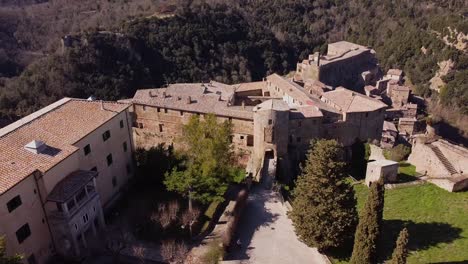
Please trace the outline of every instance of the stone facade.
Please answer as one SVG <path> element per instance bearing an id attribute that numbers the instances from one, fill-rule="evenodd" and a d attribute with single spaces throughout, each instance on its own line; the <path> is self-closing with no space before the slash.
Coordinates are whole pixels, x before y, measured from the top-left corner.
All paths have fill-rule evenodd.
<path id="1" fill-rule="evenodd" d="M 464 190 L 468 187 L 466 183 L 468 178 L 468 149 L 452 144 L 447 141 L 440 139 L 436 140 L 428 138 L 424 136 L 417 136 L 413 141 L 413 145 L 412 152 L 408 159 L 411 164 L 415 165 L 418 172 L 428 176 L 428 180 L 449 191 L 457 191 Z"/>
<path id="2" fill-rule="evenodd" d="M 165 88 L 138 90 L 133 99 L 124 101 L 133 104 L 131 111 L 134 117 L 134 140 L 137 147 L 147 148 L 160 144 L 172 144 L 177 148 L 184 148 L 181 144 L 182 129 L 192 115 L 197 115 L 201 118 L 207 114 L 214 114 L 220 122 L 229 120 L 233 125 L 233 146 L 236 152 L 241 154 L 240 164 L 247 165 L 249 172 L 257 176 L 266 152 L 273 154 L 282 169 L 288 167 L 306 153 L 311 139 L 322 138 L 334 138 L 345 146 L 351 146 L 356 140 L 380 140 L 383 122 L 385 104 L 344 88 L 339 88 L 331 91 L 326 88 L 317 93 L 318 89 L 306 89 L 293 82 L 273 73 L 262 82 L 227 85 L 215 82 L 204 84 L 173 84 Z"/>
<path id="3" fill-rule="evenodd" d="M 343 86 L 355 90 L 360 90 L 367 84 L 375 82 L 379 74 L 379 69 L 375 55 L 375 51 L 367 47 L 344 41 L 328 44 L 328 52 L 326 56 L 321 56 L 317 53 L 310 55 L 308 59 L 298 63 L 296 73 L 294 77 L 294 81 L 302 83 L 306 83 L 310 79 L 319 81 L 332 87 L 336 87 Z"/>
<path id="4" fill-rule="evenodd" d="M 383 178 L 385 183 L 389 183 L 397 181 L 398 171 L 398 167 L 399 167 L 398 163 L 393 161 L 387 160 L 376 160 L 368 163 L 367 166 L 365 182 L 368 187 L 371 183 L 377 181 L 381 178 Z"/>

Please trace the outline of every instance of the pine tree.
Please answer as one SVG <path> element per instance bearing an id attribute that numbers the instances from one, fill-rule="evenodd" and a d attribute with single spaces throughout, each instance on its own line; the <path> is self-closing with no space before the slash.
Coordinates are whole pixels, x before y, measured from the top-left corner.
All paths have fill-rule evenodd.
<path id="1" fill-rule="evenodd" d="M 342 148 L 335 140 L 320 140 L 312 143 L 312 147 L 309 151 L 307 160 L 305 165 L 302 169 L 302 174 L 298 178 L 296 187 L 294 191 L 294 199 L 290 216 L 292 220 L 297 234 L 304 243 L 312 247 L 317 247 L 320 252 L 336 249 L 339 249 L 351 244 L 357 223 L 356 201 L 353 188 L 347 183 Z"/>
<path id="2" fill-rule="evenodd" d="M 393 253 L 392 258 L 389 263 L 390 264 L 406 264 L 406 261 L 408 254 L 407 246 L 409 238 L 408 230 L 405 227 L 399 234 L 396 244 L 396 247 Z"/>
<path id="3" fill-rule="evenodd" d="M 383 220 L 384 194 L 384 187 L 383 180 L 371 183 L 370 190 L 365 206 L 360 214 L 359 223 L 356 231 L 353 251 L 350 263 L 359 264 L 376 263 L 377 259 L 376 259 L 378 251 L 378 241 Z"/>
<path id="4" fill-rule="evenodd" d="M 18 255 L 7 257 L 6 254 L 6 245 L 5 240 L 3 236 L 0 236 L 0 263 L 3 264 L 21 264 L 22 262 L 22 256 L 17 254 Z"/>

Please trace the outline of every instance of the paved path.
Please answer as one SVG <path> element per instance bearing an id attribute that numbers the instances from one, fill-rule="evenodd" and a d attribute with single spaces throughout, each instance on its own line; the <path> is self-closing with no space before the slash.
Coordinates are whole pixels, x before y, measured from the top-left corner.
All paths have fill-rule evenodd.
<path id="1" fill-rule="evenodd" d="M 250 194 L 247 205 L 242 215 L 238 229 L 238 236 L 242 244 L 242 247 L 231 252 L 228 260 L 238 260 L 237 263 L 248 264 L 289 264 L 326 263 L 323 258 L 315 248 L 310 248 L 298 240 L 293 230 L 292 221 L 286 216 L 286 210 L 274 192 L 266 189 L 262 186 L 255 186 Z"/>

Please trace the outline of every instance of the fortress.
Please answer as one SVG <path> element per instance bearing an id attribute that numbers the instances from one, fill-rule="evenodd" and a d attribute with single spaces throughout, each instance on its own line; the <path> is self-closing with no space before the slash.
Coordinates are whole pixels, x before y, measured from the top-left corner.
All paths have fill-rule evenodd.
<path id="1" fill-rule="evenodd" d="M 251 175 L 258 180 L 265 159 L 273 158 L 282 170 L 279 175 L 284 175 L 286 181 L 291 167 L 296 165 L 306 152 L 312 139 L 323 138 L 335 139 L 345 146 L 351 146 L 355 141 L 380 140 L 381 136 L 386 105 L 380 101 L 341 87 L 318 95 L 311 89 L 307 90 L 294 82 L 278 75 L 274 74 L 259 82 L 245 83 L 233 85 L 228 85 L 217 82 L 190 84 L 172 84 L 165 88 L 138 90 L 133 99 L 121 101 L 132 104 L 134 139 L 136 146 L 149 147 L 162 143 L 181 147 L 179 139 L 182 135 L 182 127 L 193 114 L 202 117 L 210 113 L 215 115 L 219 121 L 230 121 L 233 125 L 232 143 Z"/>
<path id="2" fill-rule="evenodd" d="M 292 80 L 273 73 L 262 81 L 229 85 L 213 81 L 208 83 L 171 84 L 163 88 L 138 90 L 133 98 L 114 102 L 64 98 L 0 130 L 0 234 L 5 235 L 8 255 L 20 252 L 25 256 L 25 263 L 47 263 L 51 256 L 56 255 L 79 258 L 85 252 L 90 239 L 105 227 L 104 210 L 109 209 L 133 175 L 133 163 L 132 152 L 137 148 L 149 148 L 162 143 L 181 148 L 182 128 L 194 114 L 203 118 L 206 114 L 214 114 L 219 122 L 228 121 L 233 124 L 232 145 L 239 158 L 239 163 L 245 166 L 249 175 L 260 181 L 263 170 L 271 165 L 285 181 L 289 180 L 308 149 L 311 140 L 321 138 L 335 139 L 347 147 L 358 141 L 375 140 L 380 142 L 386 105 L 378 100 L 342 87 L 331 88 L 318 80 L 310 81 L 303 87 Z M 371 56 L 370 51 L 365 51 L 363 56 Z"/>
<path id="3" fill-rule="evenodd" d="M 375 56 L 375 51 L 367 47 L 344 41 L 328 44 L 328 50 L 327 55 L 321 55 L 317 52 L 309 56 L 309 58 L 297 64 L 297 68 L 293 81 L 304 84 L 311 80 L 317 80 L 329 86 L 334 87 L 343 86 L 360 92 L 365 85 L 375 83 L 380 75 L 378 62 Z"/>

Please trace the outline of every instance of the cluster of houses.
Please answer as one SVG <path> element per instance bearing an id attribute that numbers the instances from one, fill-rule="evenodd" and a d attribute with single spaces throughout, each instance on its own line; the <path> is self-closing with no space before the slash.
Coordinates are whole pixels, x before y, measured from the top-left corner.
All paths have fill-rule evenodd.
<path id="1" fill-rule="evenodd" d="M 133 176 L 134 166 L 131 153 L 137 148 L 148 148 L 161 143 L 181 147 L 182 126 L 193 116 L 203 117 L 212 113 L 220 122 L 227 121 L 233 123 L 232 146 L 250 176 L 260 181 L 264 162 L 278 165 L 278 173 L 285 181 L 292 180 L 294 169 L 305 154 L 312 139 L 321 138 L 335 139 L 348 149 L 357 141 L 380 142 L 383 147 L 390 148 L 400 141 L 413 144 L 414 135 L 420 131 L 416 117 L 418 105 L 413 102 L 410 88 L 404 85 L 404 76 L 400 70 L 389 70 L 385 76 L 381 74 L 374 51 L 370 48 L 343 41 L 328 45 L 328 54 L 322 56 L 317 53 L 297 65 L 297 71 L 292 79 L 274 74 L 267 76 L 261 81 L 229 85 L 217 82 L 172 84 L 162 88 L 138 90 L 133 98 L 112 102 L 64 98 L 0 130 L 0 234 L 5 235 L 8 254 L 23 253 L 28 264 L 45 263 L 53 254 L 77 258 L 86 250 L 89 239 L 105 226 L 104 213 L 120 195 L 122 189 Z M 417 168 L 444 166 L 450 172 L 449 177 L 442 171 L 427 169 L 426 174 L 436 173 L 438 178 L 466 178 L 466 149 L 448 147 L 450 143 L 418 141 L 416 147 L 435 154 L 429 159 L 412 157 Z M 372 165 L 379 177 L 388 170 L 389 162 L 380 161 Z M 454 190 L 461 190 L 467 181 L 461 180 Z M 452 165 L 453 157 L 458 157 L 458 162 Z M 451 149 L 455 149 L 454 154 L 447 154 Z"/>

